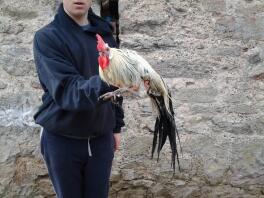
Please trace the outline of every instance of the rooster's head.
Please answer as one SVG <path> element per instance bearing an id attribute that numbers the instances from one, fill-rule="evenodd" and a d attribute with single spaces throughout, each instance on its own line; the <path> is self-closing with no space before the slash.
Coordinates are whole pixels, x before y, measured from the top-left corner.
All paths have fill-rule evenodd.
<path id="1" fill-rule="evenodd" d="M 99 53 L 98 62 L 99 62 L 99 66 L 100 66 L 102 70 L 108 67 L 110 62 L 109 56 L 110 52 L 110 47 L 109 49 L 108 43 L 107 45 L 99 34 L 96 34 L 97 42 L 97 49 Z"/>

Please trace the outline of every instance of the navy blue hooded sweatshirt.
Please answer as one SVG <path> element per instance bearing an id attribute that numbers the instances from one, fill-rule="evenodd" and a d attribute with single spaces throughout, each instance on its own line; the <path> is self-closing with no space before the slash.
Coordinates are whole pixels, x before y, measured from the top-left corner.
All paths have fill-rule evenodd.
<path id="1" fill-rule="evenodd" d="M 96 49 L 97 41 L 95 35 L 100 34 L 107 43 L 112 47 L 116 47 L 110 24 L 94 14 L 90 8 L 88 18 L 91 24 L 87 29 L 80 26 L 66 14 L 61 4 L 53 21 L 49 24 L 36 32 L 34 39 L 34 45 L 33 49 L 35 62 L 40 82 L 44 92 L 42 99 L 43 104 L 39 107 L 38 111 L 34 116 L 36 123 L 42 126 L 48 131 L 59 134 L 79 138 L 86 138 L 92 136 L 98 136 L 110 131 L 115 132 L 120 132 L 121 127 L 124 126 L 123 117 L 123 109 L 118 105 L 114 105 L 110 102 L 99 102 L 98 97 L 103 94 L 114 89 L 103 82 L 98 75 L 98 53 Z"/>

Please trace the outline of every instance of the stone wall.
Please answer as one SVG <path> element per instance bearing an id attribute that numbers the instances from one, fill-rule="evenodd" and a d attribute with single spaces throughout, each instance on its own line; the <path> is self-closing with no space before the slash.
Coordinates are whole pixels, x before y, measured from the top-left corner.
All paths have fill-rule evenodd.
<path id="1" fill-rule="evenodd" d="M 144 56 L 165 79 L 173 93 L 176 121 L 181 138 L 183 150 L 180 160 L 183 171 L 172 175 L 169 145 L 165 145 L 159 162 L 150 159 L 150 153 L 154 118 L 147 98 L 136 99 L 126 98 L 124 106 L 126 118 L 126 126 L 123 130 L 122 149 L 116 153 L 112 172 L 110 198 L 181 198 L 202 197 L 247 198 L 264 197 L 264 29 L 264 2 L 260 0 L 120 0 L 122 47 L 134 49 Z M 39 152 L 39 129 L 34 123 L 31 116 L 40 101 L 41 91 L 36 77 L 32 55 L 32 40 L 34 32 L 52 19 L 59 1 L 35 0 L 13 1 L 0 0 L 0 138 L 0 197 L 55 197 L 47 173 Z"/>

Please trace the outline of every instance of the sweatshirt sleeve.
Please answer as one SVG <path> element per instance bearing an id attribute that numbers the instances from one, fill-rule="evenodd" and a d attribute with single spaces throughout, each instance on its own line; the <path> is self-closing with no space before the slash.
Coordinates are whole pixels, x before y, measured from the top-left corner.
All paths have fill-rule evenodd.
<path id="1" fill-rule="evenodd" d="M 62 52 L 63 47 L 58 45 L 58 41 L 54 42 L 48 35 L 42 32 L 37 32 L 34 38 L 33 50 L 35 62 L 37 69 L 38 75 L 41 83 L 44 89 L 48 90 L 48 91 L 57 105 L 61 107 L 62 109 L 72 111 L 79 111 L 93 109 L 98 102 L 98 97 L 106 92 L 111 91 L 110 87 L 100 79 L 98 75 L 93 76 L 88 79 L 86 79 L 82 76 L 80 74 L 73 64 L 69 61 L 69 57 L 66 57 L 65 53 Z"/>

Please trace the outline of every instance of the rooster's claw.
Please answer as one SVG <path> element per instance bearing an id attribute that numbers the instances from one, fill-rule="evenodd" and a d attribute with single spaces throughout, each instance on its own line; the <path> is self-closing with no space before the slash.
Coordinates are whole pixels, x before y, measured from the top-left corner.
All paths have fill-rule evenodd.
<path id="1" fill-rule="evenodd" d="M 117 101 L 117 97 L 118 98 L 125 94 L 126 93 L 128 93 L 136 95 L 138 94 L 134 91 L 130 89 L 126 88 L 120 88 L 116 90 L 111 92 L 108 92 L 104 94 L 99 97 L 99 100 L 101 100 L 105 101 L 110 100 L 115 103 Z"/>
<path id="2" fill-rule="evenodd" d="M 114 90 L 113 92 L 108 92 L 100 96 L 99 99 L 100 100 L 106 101 L 111 100 L 113 102 L 115 102 L 117 98 L 117 97 L 121 97 L 121 95 L 120 94 L 116 94 Z"/>

